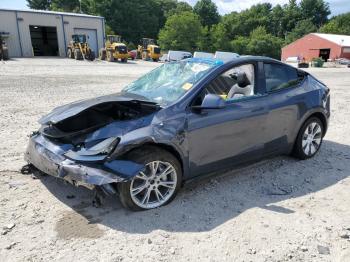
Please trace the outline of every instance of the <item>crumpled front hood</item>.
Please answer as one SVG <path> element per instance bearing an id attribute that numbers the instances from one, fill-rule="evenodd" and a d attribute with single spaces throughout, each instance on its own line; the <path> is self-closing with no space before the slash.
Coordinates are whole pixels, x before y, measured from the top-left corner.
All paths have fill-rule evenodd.
<path id="1" fill-rule="evenodd" d="M 141 101 L 144 103 L 156 104 L 156 103 L 146 100 L 144 97 L 129 93 L 118 93 L 90 99 L 82 100 L 65 105 L 58 107 L 54 109 L 48 114 L 40 118 L 38 122 L 43 125 L 46 124 L 55 124 L 63 120 L 76 115 L 89 108 L 96 105 L 108 102 L 120 102 L 137 101 Z"/>

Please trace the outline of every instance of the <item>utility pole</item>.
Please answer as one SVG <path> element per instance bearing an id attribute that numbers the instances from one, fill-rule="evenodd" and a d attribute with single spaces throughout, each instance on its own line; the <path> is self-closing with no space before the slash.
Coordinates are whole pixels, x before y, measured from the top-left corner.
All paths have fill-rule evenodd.
<path id="1" fill-rule="evenodd" d="M 79 0 L 79 3 L 80 13 L 84 13 L 82 11 L 81 4 L 81 0 Z"/>

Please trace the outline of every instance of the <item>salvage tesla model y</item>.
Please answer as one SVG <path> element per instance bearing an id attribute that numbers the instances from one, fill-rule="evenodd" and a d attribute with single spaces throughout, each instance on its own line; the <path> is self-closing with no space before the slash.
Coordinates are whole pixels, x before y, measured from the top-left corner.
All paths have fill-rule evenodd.
<path id="1" fill-rule="evenodd" d="M 164 64 L 127 86 L 119 93 L 82 101 L 59 107 L 40 119 L 41 128 L 31 135 L 25 157 L 27 162 L 43 172 L 66 180 L 75 185 L 82 185 L 91 189 L 96 188 L 108 194 L 118 194 L 123 205 L 131 210 L 141 210 L 159 207 L 170 202 L 184 182 L 224 169 L 229 169 L 275 155 L 292 154 L 301 159 L 306 159 L 314 156 L 318 152 L 327 129 L 330 112 L 329 88 L 309 74 L 275 60 L 263 57 L 244 56 L 225 63 L 212 59 L 190 59 Z"/>

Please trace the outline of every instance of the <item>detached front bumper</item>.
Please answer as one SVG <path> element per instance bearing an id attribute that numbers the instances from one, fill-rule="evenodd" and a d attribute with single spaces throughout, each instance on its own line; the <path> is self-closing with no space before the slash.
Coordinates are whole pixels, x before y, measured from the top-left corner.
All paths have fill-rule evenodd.
<path id="1" fill-rule="evenodd" d="M 125 182 L 137 175 L 140 171 L 144 170 L 144 166 L 131 161 L 121 160 L 113 160 L 109 162 L 97 160 L 95 161 L 91 161 L 91 157 L 85 157 L 78 162 L 69 159 L 64 155 L 68 150 L 72 149 L 72 145 L 66 144 L 57 144 L 51 141 L 40 134 L 31 135 L 25 155 L 25 160 L 41 171 L 52 176 L 63 179 L 74 185 L 78 186 L 82 185 L 92 190 L 96 186 L 102 186 L 113 183 Z"/>

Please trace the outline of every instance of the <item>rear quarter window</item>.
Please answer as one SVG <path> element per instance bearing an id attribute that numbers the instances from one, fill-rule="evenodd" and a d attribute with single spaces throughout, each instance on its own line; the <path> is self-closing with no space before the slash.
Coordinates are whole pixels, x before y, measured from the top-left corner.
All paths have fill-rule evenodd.
<path id="1" fill-rule="evenodd" d="M 291 67 L 283 65 L 277 64 L 273 64 L 265 63 L 264 65 L 264 69 L 266 85 L 266 90 L 267 92 L 271 92 L 282 89 L 287 88 L 294 86 L 298 84 L 300 80 L 300 76 L 299 78 L 297 70 Z"/>

